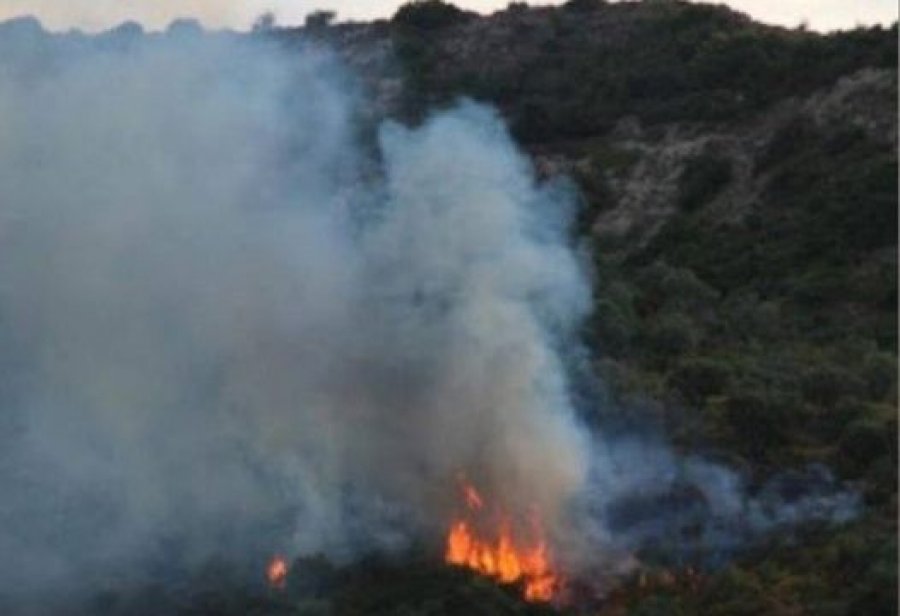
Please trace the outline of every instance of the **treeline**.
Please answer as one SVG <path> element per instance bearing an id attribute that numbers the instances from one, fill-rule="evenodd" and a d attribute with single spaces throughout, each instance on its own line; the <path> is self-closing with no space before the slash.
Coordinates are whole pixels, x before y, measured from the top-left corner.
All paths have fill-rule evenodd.
<path id="1" fill-rule="evenodd" d="M 726 122 L 751 114 L 782 98 L 806 94 L 864 66 L 897 67 L 897 27 L 860 29 L 827 35 L 760 25 L 724 6 L 678 2 L 628 2 L 607 4 L 598 0 L 573 0 L 559 8 L 530 8 L 523 3 L 511 3 L 507 9 L 482 20 L 441 0 L 427 0 L 402 6 L 392 20 L 392 34 L 410 85 L 408 104 L 415 112 L 463 95 L 488 101 L 502 107 L 520 141 L 533 142 L 583 138 L 605 132 L 624 116 L 632 114 L 647 124 L 674 121 Z M 466 29 L 478 21 L 477 36 Z M 462 56 L 460 46 L 469 48 Z"/>

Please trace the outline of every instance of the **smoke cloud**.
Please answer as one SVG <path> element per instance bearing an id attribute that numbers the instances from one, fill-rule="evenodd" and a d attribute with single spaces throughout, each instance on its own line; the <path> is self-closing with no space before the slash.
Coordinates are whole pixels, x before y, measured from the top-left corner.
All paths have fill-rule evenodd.
<path id="1" fill-rule="evenodd" d="M 60 598 L 104 585 L 125 587 L 162 568 L 189 568 L 214 556 L 250 560 L 275 550 L 345 559 L 367 551 L 399 549 L 414 540 L 441 540 L 459 472 L 512 509 L 540 508 L 554 537 L 573 547 L 571 562 L 608 558 L 665 536 L 687 516 L 708 525 L 711 542 L 824 511 L 830 516 L 851 515 L 855 501 L 813 494 L 801 503 L 749 498 L 737 475 L 708 462 L 678 458 L 663 444 L 640 438 L 601 438 L 579 424 L 565 363 L 577 349 L 576 330 L 591 305 L 589 282 L 567 235 L 575 200 L 565 187 L 540 183 L 493 111 L 468 102 L 433 116 L 416 129 L 388 122 L 373 128 L 363 93 L 332 55 L 318 49 L 286 51 L 259 39 L 182 27 L 152 36 L 124 28 L 98 36 L 46 35 L 34 21 L 0 24 L 0 534 L 0 576 L 0 606 L 47 593 Z M 669 515 L 681 489 L 682 517 Z"/>
<path id="2" fill-rule="evenodd" d="M 5 25 L 0 73 L 0 352 L 3 423 L 0 453 L 0 550 L 22 558 L 0 564 L 0 593 L 35 591 L 104 578 L 143 554 L 170 555 L 169 544 L 188 562 L 266 541 L 297 553 L 322 551 L 339 558 L 365 547 L 396 547 L 414 530 L 436 525 L 462 471 L 509 503 L 539 503 L 549 514 L 580 486 L 587 469 L 586 442 L 575 420 L 557 347 L 589 307 L 589 289 L 565 237 L 571 202 L 551 187 L 540 187 L 495 114 L 468 103 L 412 129 L 386 123 L 367 152 L 353 80 L 325 53 L 310 50 L 289 55 L 260 41 L 181 30 L 158 36 L 45 37 L 26 21 Z"/>

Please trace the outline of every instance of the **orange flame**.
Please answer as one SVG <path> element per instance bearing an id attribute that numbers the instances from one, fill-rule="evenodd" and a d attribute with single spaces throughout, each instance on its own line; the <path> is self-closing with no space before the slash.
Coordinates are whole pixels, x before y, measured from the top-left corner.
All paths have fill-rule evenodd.
<path id="1" fill-rule="evenodd" d="M 501 512 L 495 516 L 495 530 L 486 537 L 480 535 L 472 518 L 472 514 L 482 509 L 484 500 L 474 487 L 461 479 L 462 494 L 466 505 L 464 514 L 452 522 L 446 538 L 445 563 L 465 567 L 503 583 L 523 583 L 525 600 L 536 602 L 546 602 L 552 600 L 561 586 L 561 578 L 553 569 L 552 562 L 538 519 L 534 523 L 536 539 L 525 543 L 513 533 L 508 517 Z"/>
<path id="2" fill-rule="evenodd" d="M 270 586 L 276 589 L 281 590 L 285 588 L 288 571 L 288 564 L 285 558 L 279 555 L 275 555 L 269 562 L 266 569 L 266 577 Z"/>

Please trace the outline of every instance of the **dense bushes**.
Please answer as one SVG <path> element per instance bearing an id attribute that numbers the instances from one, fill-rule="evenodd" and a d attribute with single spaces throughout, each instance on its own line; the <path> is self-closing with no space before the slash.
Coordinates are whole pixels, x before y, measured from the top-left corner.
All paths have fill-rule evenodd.
<path id="1" fill-rule="evenodd" d="M 730 160 L 718 153 L 708 149 L 687 163 L 680 180 L 678 203 L 680 208 L 690 211 L 698 208 L 717 195 L 732 179 L 732 168 Z"/>
<path id="2" fill-rule="evenodd" d="M 450 50 L 459 47 L 438 35 L 421 52 L 433 57 L 430 88 L 421 89 L 419 96 L 449 98 L 462 94 L 491 101 L 502 107 L 518 138 L 528 142 L 581 138 L 603 133 L 624 115 L 636 115 L 645 125 L 674 120 L 724 122 L 753 113 L 784 97 L 806 94 L 864 66 L 896 67 L 896 29 L 873 28 L 825 36 L 799 30 L 789 31 L 760 26 L 722 6 L 678 2 L 640 3 L 604 3 L 597 0 L 573 0 L 544 18 L 526 21 L 528 9 L 516 9 L 517 27 L 500 28 L 488 47 L 461 62 Z M 467 14 L 443 2 L 432 0 L 404 5 L 393 21 L 436 33 L 467 18 Z M 420 60 L 408 57 L 417 71 Z M 481 45 L 481 41 L 466 41 L 466 46 Z"/>
<path id="3" fill-rule="evenodd" d="M 729 570 L 713 574 L 702 591 L 657 593 L 635 599 L 629 613 L 720 614 L 891 614 L 896 612 L 897 422 L 897 152 L 858 130 L 818 124 L 806 115 L 787 119 L 755 161 L 756 179 L 764 188 L 759 199 L 740 219 L 716 219 L 703 205 L 728 183 L 725 165 L 706 152 L 689 162 L 679 184 L 679 210 L 650 242 L 626 255 L 598 254 L 603 281 L 598 287 L 597 321 L 618 315 L 613 326 L 594 323 L 595 347 L 606 355 L 597 365 L 625 403 L 636 389 L 657 398 L 670 408 L 684 407 L 689 421 L 674 426 L 676 441 L 685 447 L 711 449 L 760 476 L 812 462 L 823 462 L 861 490 L 868 514 L 842 530 L 827 529 L 816 536 L 749 555 Z M 627 342 L 614 345 L 615 353 L 607 353 L 603 338 Z"/>
<path id="4" fill-rule="evenodd" d="M 605 0 L 568 0 L 563 6 L 565 9 L 573 11 L 591 11 L 600 8 L 605 2 Z"/>
<path id="5" fill-rule="evenodd" d="M 415 0 L 401 6 L 395 14 L 392 21 L 396 25 L 423 30 L 438 30 L 467 20 L 472 17 L 471 13 L 466 12 L 451 4 L 440 0 Z"/>

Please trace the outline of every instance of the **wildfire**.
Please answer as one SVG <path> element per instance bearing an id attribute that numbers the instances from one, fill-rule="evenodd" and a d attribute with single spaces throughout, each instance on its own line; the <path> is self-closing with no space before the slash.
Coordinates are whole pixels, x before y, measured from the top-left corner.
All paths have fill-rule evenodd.
<path id="1" fill-rule="evenodd" d="M 539 519 L 533 518 L 532 529 L 527 541 L 514 533 L 508 516 L 501 511 L 483 512 L 484 500 L 474 486 L 461 479 L 461 488 L 466 510 L 452 522 L 446 538 L 445 559 L 447 563 L 468 568 L 504 583 L 523 583 L 525 600 L 536 602 L 551 601 L 561 586 L 561 578 L 554 570 L 550 553 L 543 535 Z M 488 532 L 481 531 L 484 527 L 493 528 Z"/>
<path id="2" fill-rule="evenodd" d="M 284 589 L 286 583 L 288 571 L 288 564 L 285 558 L 279 555 L 274 555 L 266 567 L 266 577 L 270 586 L 279 590 Z"/>

